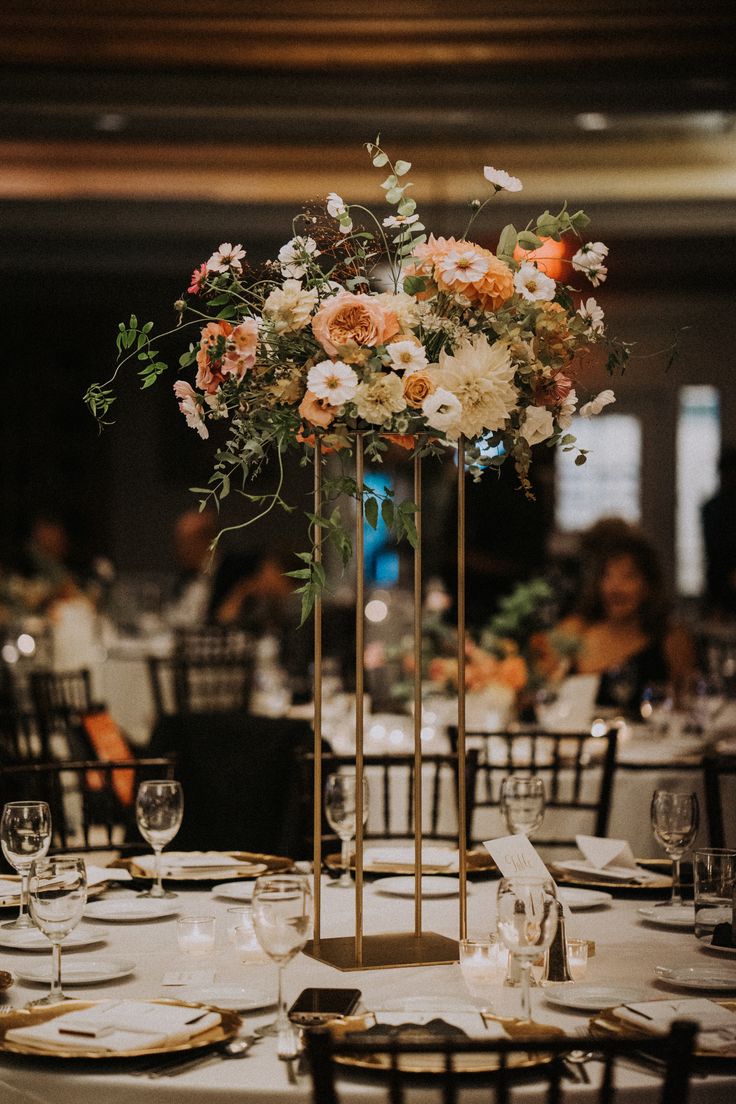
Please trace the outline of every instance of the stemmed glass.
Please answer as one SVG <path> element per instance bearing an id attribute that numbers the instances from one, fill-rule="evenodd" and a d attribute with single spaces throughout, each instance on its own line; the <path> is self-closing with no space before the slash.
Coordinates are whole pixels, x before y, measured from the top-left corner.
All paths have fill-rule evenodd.
<path id="1" fill-rule="evenodd" d="M 51 838 L 51 817 L 48 803 L 41 801 L 16 801 L 5 804 L 0 822 L 0 841 L 5 859 L 19 872 L 21 879 L 20 906 L 17 918 L 1 925 L 7 929 L 30 929 L 33 924 L 26 911 L 28 896 L 28 880 L 30 868 L 34 860 L 42 859 L 47 853 Z"/>
<path id="2" fill-rule="evenodd" d="M 356 812 L 357 782 L 356 775 L 350 771 L 328 775 L 325 788 L 325 814 L 330 827 L 336 832 L 341 841 L 341 864 L 343 871 L 339 880 L 329 884 L 338 888 L 352 888 L 353 884 L 350 874 L 350 844 L 356 833 Z M 363 777 L 363 824 L 367 821 L 369 793 L 367 778 Z"/>
<path id="3" fill-rule="evenodd" d="M 557 905 L 555 885 L 552 879 L 539 875 L 519 875 L 501 878 L 497 890 L 497 930 L 499 937 L 519 964 L 521 981 L 521 1021 L 531 1022 L 530 983 L 531 964 L 551 945 L 557 928 Z"/>
<path id="4" fill-rule="evenodd" d="M 161 874 L 161 851 L 174 837 L 178 831 L 183 817 L 183 791 L 180 783 L 172 780 L 152 780 L 143 782 L 139 785 L 136 802 L 136 820 L 140 833 L 153 849 L 155 861 L 155 882 L 150 889 L 140 892 L 139 896 L 157 898 L 169 898 L 178 896 L 174 892 L 163 889 Z"/>
<path id="5" fill-rule="evenodd" d="M 509 834 L 522 834 L 528 837 L 542 824 L 545 811 L 545 792 L 543 779 L 538 776 L 515 774 L 502 779 L 500 795 L 500 809 L 505 818 Z"/>
<path id="6" fill-rule="evenodd" d="M 283 973 L 286 966 L 303 948 L 309 937 L 311 925 L 312 907 L 311 889 L 308 879 L 299 875 L 264 875 L 256 880 L 252 897 L 253 921 L 257 940 L 261 948 L 278 966 L 278 1015 L 274 1022 L 258 1030 L 258 1035 L 278 1035 L 280 1054 L 282 1041 L 284 1051 L 293 1054 L 293 1030 L 287 1016 L 283 988 Z"/>
<path id="7" fill-rule="evenodd" d="M 669 906 L 682 906 L 680 886 L 680 863 L 683 855 L 694 841 L 699 826 L 699 807 L 696 793 L 673 792 L 662 790 L 656 790 L 653 795 L 650 808 L 651 822 L 655 837 L 665 850 L 672 861 L 672 891 Z"/>
<path id="8" fill-rule="evenodd" d="M 29 902 L 32 919 L 38 928 L 52 942 L 52 975 L 51 988 L 47 996 L 32 1003 L 39 1005 L 53 1004 L 68 999 L 61 989 L 61 944 L 82 918 L 87 900 L 87 881 L 85 861 L 80 858 L 54 857 L 38 860 L 32 864 L 29 879 Z"/>

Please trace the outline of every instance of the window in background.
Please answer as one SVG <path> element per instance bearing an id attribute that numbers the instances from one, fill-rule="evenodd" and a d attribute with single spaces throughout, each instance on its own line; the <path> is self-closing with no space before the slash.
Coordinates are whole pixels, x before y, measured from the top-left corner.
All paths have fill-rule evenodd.
<path id="1" fill-rule="evenodd" d="M 685 386 L 680 389 L 677 431 L 676 569 L 678 593 L 687 596 L 701 595 L 704 586 L 705 572 L 701 514 L 701 507 L 718 489 L 718 464 L 721 440 L 719 393 L 712 385 Z"/>
<path id="2" fill-rule="evenodd" d="M 378 524 L 374 530 L 366 521 L 364 525 L 365 578 L 367 586 L 393 587 L 399 582 L 399 555 L 392 537 L 382 518 L 379 510 Z M 383 495 L 384 488 L 391 485 L 391 481 L 384 473 L 368 472 L 365 476 L 364 483 L 371 490 Z"/>
<path id="3" fill-rule="evenodd" d="M 574 434 L 580 447 L 590 450 L 585 464 L 578 466 L 574 463 L 574 453 L 557 452 L 555 458 L 556 503 L 555 516 L 556 527 L 562 531 L 584 530 L 604 516 L 620 516 L 631 522 L 639 522 L 640 515 L 641 423 L 635 415 L 605 414 L 590 419 L 574 418 L 568 432 Z"/>

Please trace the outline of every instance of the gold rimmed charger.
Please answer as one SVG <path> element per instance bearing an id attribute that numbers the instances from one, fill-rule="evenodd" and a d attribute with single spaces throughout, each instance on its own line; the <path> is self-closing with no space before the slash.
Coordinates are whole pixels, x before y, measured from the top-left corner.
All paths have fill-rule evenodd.
<path id="1" fill-rule="evenodd" d="M 542 1045 L 545 1038 L 565 1036 L 565 1032 L 559 1027 L 498 1017 L 488 1013 L 478 1013 L 482 1018 L 490 1023 L 500 1024 L 511 1038 L 516 1037 L 527 1042 L 539 1040 Z M 402 1073 L 417 1075 L 446 1075 L 446 1057 L 441 1051 L 422 1053 L 409 1053 L 398 1056 L 398 1068 Z M 478 1074 L 495 1072 L 501 1067 L 500 1054 L 488 1051 L 454 1054 L 454 1071 L 463 1074 Z M 335 1055 L 335 1062 L 343 1066 L 382 1072 L 391 1070 L 390 1056 L 380 1051 L 378 1040 L 375 1053 L 345 1054 Z M 362 1033 L 375 1024 L 374 1012 L 333 1021 L 328 1025 L 333 1036 L 347 1042 L 351 1033 Z M 506 1068 L 510 1070 L 523 1070 L 552 1062 L 553 1054 L 543 1051 L 521 1049 L 506 1054 Z M 417 1041 L 432 1037 L 418 1026 L 415 1032 L 407 1032 L 406 1038 Z"/>
<path id="2" fill-rule="evenodd" d="M 102 1001 L 68 1000 L 59 1004 L 19 1009 L 0 1015 L 0 1052 L 52 1058 L 73 1058 L 115 1060 L 119 1058 L 130 1058 L 161 1055 L 198 1049 L 215 1044 L 228 1041 L 236 1035 L 241 1025 L 241 1017 L 235 1012 L 200 1003 L 161 998 L 139 1002 L 143 1004 L 157 1004 L 218 1012 L 221 1018 L 219 1023 L 178 1044 L 111 1052 L 102 1050 L 98 1047 L 87 1050 L 81 1047 L 69 1048 L 36 1046 L 7 1040 L 7 1032 L 16 1028 L 33 1026 L 51 1021 L 70 1012 L 93 1008 Z"/>
<path id="3" fill-rule="evenodd" d="M 219 852 L 225 857 L 231 858 L 240 865 L 230 868 L 225 861 L 220 868 L 188 869 L 186 873 L 172 874 L 164 874 L 166 881 L 181 883 L 199 882 L 204 883 L 214 883 L 229 880 L 254 878 L 264 873 L 280 873 L 291 869 L 294 861 L 289 857 L 234 850 Z M 153 877 L 150 872 L 139 866 L 136 860 L 144 856 L 118 859 L 112 866 L 128 870 L 135 880 L 152 881 Z M 163 852 L 163 867 L 166 868 L 166 858 L 179 858 L 186 855 L 197 856 L 206 852 Z"/>
<path id="4" fill-rule="evenodd" d="M 581 888 L 600 889 L 615 895 L 618 892 L 635 893 L 645 895 L 649 893 L 657 894 L 672 887 L 671 859 L 636 859 L 637 865 L 656 876 L 652 879 L 645 882 L 622 880 L 603 879 L 571 871 L 559 866 L 553 862 L 548 865 L 550 870 L 558 884 Z"/>
<path id="5" fill-rule="evenodd" d="M 655 1037 L 651 1034 L 637 1029 L 636 1025 L 620 1019 L 614 1015 L 614 1009 L 605 1009 L 590 1019 L 590 1031 L 592 1036 L 615 1036 L 619 1037 L 646 1040 Z M 732 1061 L 736 1060 L 736 1046 L 727 1050 L 705 1050 L 698 1047 L 696 1042 L 694 1053 L 697 1057 Z M 730 999 L 719 999 L 714 1002 L 729 1010 L 736 1013 L 736 1000 Z"/>

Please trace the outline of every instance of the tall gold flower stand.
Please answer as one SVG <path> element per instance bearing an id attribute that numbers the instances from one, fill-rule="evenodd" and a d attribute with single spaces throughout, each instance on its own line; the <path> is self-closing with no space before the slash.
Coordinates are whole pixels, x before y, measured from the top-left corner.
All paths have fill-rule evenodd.
<path id="1" fill-rule="evenodd" d="M 356 774 L 355 908 L 354 935 L 323 938 L 321 933 L 322 805 L 322 599 L 316 600 L 314 614 L 314 845 L 313 864 L 314 936 L 305 948 L 305 954 L 344 971 L 413 966 L 446 964 L 458 961 L 458 940 L 423 929 L 421 879 L 422 839 L 422 703 L 421 692 L 422 656 L 422 483 L 421 456 L 414 455 L 414 500 L 418 508 L 416 519 L 418 541 L 414 554 L 414 763 L 413 792 L 414 840 L 414 923 L 412 931 L 364 934 L 363 758 L 364 754 L 364 580 L 363 499 L 360 495 L 356 515 L 355 551 L 356 569 L 356 617 L 355 634 L 356 656 L 355 768 Z M 467 937 L 467 894 L 465 742 L 465 447 L 462 436 L 458 443 L 457 472 L 458 506 L 457 531 L 458 589 L 458 706 L 457 777 L 459 898 L 458 939 Z M 321 516 L 323 499 L 322 478 L 323 453 L 317 440 L 314 463 L 314 514 Z M 364 487 L 364 449 L 362 436 L 358 431 L 355 438 L 355 478 L 359 489 Z M 319 561 L 322 557 L 321 529 L 316 527 L 315 554 Z"/>

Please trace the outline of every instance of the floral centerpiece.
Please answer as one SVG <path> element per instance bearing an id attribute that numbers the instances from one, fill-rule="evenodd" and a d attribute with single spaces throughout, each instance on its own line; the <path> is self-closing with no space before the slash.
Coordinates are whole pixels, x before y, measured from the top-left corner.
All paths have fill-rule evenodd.
<path id="1" fill-rule="evenodd" d="M 527 495 L 533 446 L 542 442 L 576 452 L 575 463 L 586 461 L 569 429 L 573 414 L 594 415 L 615 398 L 609 389 L 581 404 L 578 390 L 587 352 L 604 342 L 610 370 L 626 361 L 629 347 L 607 337 L 601 306 L 572 284 L 581 278 L 598 287 L 606 278 L 608 249 L 602 242 L 581 242 L 589 220 L 583 211 L 546 211 L 522 230 L 504 226 L 494 252 L 472 239 L 474 222 L 495 194 L 522 190 L 520 180 L 490 166 L 483 170 L 488 195 L 471 203 L 468 224 L 458 238 L 434 236 L 422 223 L 407 177 L 411 165 L 402 159 L 392 162 L 378 141 L 366 145 L 374 167 L 389 173 L 380 185 L 390 212 L 382 217 L 331 192 L 324 207 L 304 210 L 293 222 L 293 235 L 272 261 L 251 263 L 242 245 L 224 243 L 194 271 L 186 294 L 175 304 L 180 324 L 166 335 L 196 333 L 178 359 L 185 375 L 174 383 L 174 393 L 187 423 L 205 440 L 213 422 L 227 422 L 227 442 L 217 449 L 209 486 L 199 489 L 202 503 L 223 500 L 234 487 L 254 503 L 254 520 L 275 507 L 293 509 L 284 492 L 283 457 L 291 449 L 310 454 L 318 437 L 325 450 L 351 450 L 356 431 L 361 431 L 368 460 L 379 463 L 390 443 L 424 454 L 443 452 L 463 440 L 467 462 L 476 476 L 511 460 Z M 414 502 L 396 502 L 390 487 L 379 493 L 357 485 L 351 475 L 341 474 L 325 480 L 325 509 L 311 517 L 348 562 L 353 548 L 336 500 L 346 494 L 362 500 L 367 523 L 376 526 L 379 514 L 398 537 L 415 541 Z M 167 367 L 154 343 L 153 324 L 132 317 L 117 332 L 118 366 L 112 380 L 90 386 L 85 399 L 96 418 L 103 424 L 115 398 L 112 382 L 123 365 L 136 365 L 142 388 L 152 386 Z M 534 254 L 549 238 L 559 241 L 566 234 L 582 239 L 570 262 L 570 282 L 555 281 Z M 305 617 L 326 577 L 314 549 L 300 554 L 301 566 L 292 573 L 300 583 Z M 271 457 L 281 474 L 276 491 L 268 496 L 247 495 L 245 487 Z"/>

